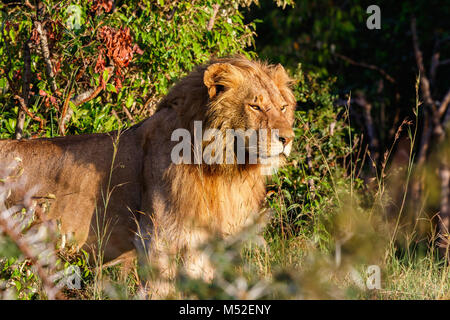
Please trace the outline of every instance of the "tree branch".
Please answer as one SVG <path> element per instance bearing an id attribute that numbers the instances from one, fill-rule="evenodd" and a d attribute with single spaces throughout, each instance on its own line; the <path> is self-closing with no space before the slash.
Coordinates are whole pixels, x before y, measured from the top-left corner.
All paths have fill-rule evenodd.
<path id="1" fill-rule="evenodd" d="M 441 118 L 446 112 L 448 107 L 448 106 L 450 102 L 450 89 L 449 89 L 443 99 L 440 105 L 439 110 L 439 114 Z"/>
<path id="2" fill-rule="evenodd" d="M 374 65 L 369 64 L 362 62 L 358 62 L 348 57 L 338 53 L 335 53 L 335 56 L 353 65 L 362 67 L 373 70 L 378 72 L 388 81 L 392 83 L 396 83 L 395 79 L 382 69 Z"/>
<path id="3" fill-rule="evenodd" d="M 411 27 L 413 42 L 414 51 L 416 60 L 416 63 L 420 73 L 421 90 L 424 97 L 425 101 L 429 106 L 433 106 L 434 102 L 431 95 L 430 87 L 430 83 L 426 75 L 426 71 L 423 62 L 423 58 L 422 53 L 420 49 L 419 44 L 417 33 L 416 20 L 413 16 L 411 19 Z"/>
<path id="4" fill-rule="evenodd" d="M 38 0 L 36 7 L 36 18 L 33 23 L 39 35 L 40 45 L 42 53 L 43 58 L 46 65 L 46 71 L 48 79 L 49 80 L 51 89 L 54 94 L 57 94 L 57 88 L 56 83 L 54 77 L 55 77 L 51 60 L 50 59 L 50 52 L 48 46 L 48 40 L 46 31 L 43 27 L 41 22 L 39 19 L 43 17 L 44 11 L 44 6 L 42 2 Z"/>
<path id="5" fill-rule="evenodd" d="M 311 177 L 313 173 L 312 156 L 312 149 L 310 145 L 309 140 L 306 144 L 306 161 L 308 168 L 308 172 Z M 307 183 L 309 188 L 311 199 L 314 200 L 315 198 L 315 184 L 313 179 L 312 178 L 308 178 Z M 305 125 L 307 131 L 309 131 L 309 125 L 307 122 Z"/>
<path id="6" fill-rule="evenodd" d="M 443 60 L 439 62 L 439 64 L 440 66 L 450 64 L 450 59 L 445 59 L 447 60 Z"/>
<path id="7" fill-rule="evenodd" d="M 422 94 L 424 98 L 425 103 L 431 111 L 432 115 L 432 119 L 433 127 L 432 131 L 434 135 L 438 137 L 438 140 L 442 140 L 445 133 L 443 129 L 440 121 L 439 110 L 437 110 L 435 102 L 432 97 L 430 87 L 430 82 L 426 74 L 426 70 L 423 63 L 423 58 L 422 53 L 419 46 L 419 42 L 417 34 L 416 20 L 414 16 L 411 19 L 411 28 L 413 43 L 414 51 L 416 59 L 417 66 L 419 70 L 420 74 L 420 86 Z"/>
<path id="8" fill-rule="evenodd" d="M 122 106 L 122 109 L 126 115 L 129 120 L 133 123 L 135 122 L 135 120 L 129 111 L 126 106 Z"/>
<path id="9" fill-rule="evenodd" d="M 365 128 L 367 132 L 367 136 L 369 141 L 369 147 L 370 151 L 373 155 L 373 159 L 376 163 L 378 161 L 379 153 L 379 143 L 374 126 L 372 116 L 371 114 L 372 104 L 367 101 L 363 93 L 358 93 L 355 97 L 354 101 L 360 106 L 362 107 L 363 111 L 363 119 L 365 124 Z"/>
<path id="10" fill-rule="evenodd" d="M 440 64 L 439 60 L 440 56 L 440 52 L 436 50 L 433 53 L 430 66 L 430 83 L 433 85 L 436 77 L 437 69 Z"/>
<path id="11" fill-rule="evenodd" d="M 436 40 L 431 61 L 430 74 L 430 83 L 433 84 L 435 80 L 438 67 L 450 63 L 450 59 L 439 61 L 440 55 L 440 49 L 442 44 L 446 41 L 450 39 L 450 38 L 445 38 L 441 40 Z"/>
<path id="12" fill-rule="evenodd" d="M 26 258 L 30 260 L 32 265 L 36 268 L 37 273 L 43 284 L 45 288 L 48 295 L 48 299 L 53 300 L 55 299 L 60 300 L 66 300 L 66 298 L 55 285 L 52 281 L 50 276 L 49 276 L 40 262 L 38 258 L 33 252 L 26 241 L 23 239 L 23 235 L 18 231 L 14 228 L 10 228 L 8 222 L 0 218 L 0 224 L 1 228 L 14 242 Z"/>
<path id="13" fill-rule="evenodd" d="M 440 165 L 439 170 L 439 176 L 441 184 L 441 192 L 440 211 L 438 216 L 439 238 L 438 246 L 440 247 L 441 254 L 445 254 L 447 250 L 449 244 L 449 240 L 448 233 L 449 235 L 450 217 L 450 190 L 449 186 L 450 180 L 450 168 L 448 167 L 446 159 L 444 159 Z"/>
<path id="14" fill-rule="evenodd" d="M 70 98 L 74 90 L 70 89 L 69 93 L 66 98 L 64 102 L 63 109 L 62 107 L 61 113 L 60 122 L 58 127 L 59 129 L 60 134 L 64 136 L 65 134 L 65 123 L 69 120 L 72 115 L 73 112 L 70 108 L 70 112 L 68 114 L 67 112 L 69 108 L 69 104 Z M 66 116 L 69 115 L 68 117 Z"/>
<path id="15" fill-rule="evenodd" d="M 40 45 L 42 53 L 43 58 L 46 65 L 46 70 L 48 79 L 50 83 L 51 90 L 55 95 L 57 92 L 57 88 L 56 83 L 54 77 L 55 77 L 51 60 L 50 59 L 50 54 L 48 46 L 48 42 L 46 33 L 45 29 L 43 29 L 42 25 L 37 19 L 34 23 L 35 27 L 38 32 L 40 40 Z"/>
<path id="16" fill-rule="evenodd" d="M 23 75 L 22 80 L 22 92 L 23 104 L 28 108 L 29 102 L 29 96 L 31 76 L 31 61 L 30 44 L 29 40 L 24 43 L 23 49 L 24 59 Z M 24 108 L 19 108 L 15 129 L 15 139 L 21 139 L 23 135 L 23 131 L 24 127 L 26 113 Z"/>
<path id="17" fill-rule="evenodd" d="M 207 26 L 207 30 L 210 31 L 212 30 L 215 22 L 216 16 L 220 7 L 220 5 L 219 4 L 215 4 L 211 7 L 213 7 L 213 13 L 209 21 Z"/>
<path id="18" fill-rule="evenodd" d="M 28 108 L 23 98 L 17 95 L 15 95 L 14 98 L 18 100 L 21 107 L 24 112 L 31 118 L 35 121 L 38 121 L 40 124 L 38 133 L 42 131 L 44 127 L 45 123 L 45 120 L 39 117 L 34 115 Z"/>
<path id="19" fill-rule="evenodd" d="M 28 7 L 33 10 L 35 10 L 35 6 L 30 3 L 29 0 L 25 0 L 24 5 Z"/>
<path id="20" fill-rule="evenodd" d="M 106 68 L 108 71 L 108 75 L 106 81 L 103 78 L 102 74 L 100 78 L 100 83 L 98 87 L 90 89 L 82 93 L 71 98 L 72 90 L 69 93 L 65 101 L 61 114 L 59 126 L 59 131 L 61 135 L 65 135 L 65 125 L 70 119 L 74 111 L 69 107 L 69 101 L 73 103 L 76 107 L 93 99 L 97 97 L 103 89 L 104 85 L 108 82 L 112 75 L 114 70 L 114 66 L 110 66 Z"/>

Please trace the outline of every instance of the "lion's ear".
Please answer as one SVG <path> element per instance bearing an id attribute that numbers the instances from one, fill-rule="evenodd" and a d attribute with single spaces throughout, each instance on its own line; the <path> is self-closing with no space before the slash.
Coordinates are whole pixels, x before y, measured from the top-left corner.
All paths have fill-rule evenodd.
<path id="1" fill-rule="evenodd" d="M 296 81 L 291 78 L 281 64 L 277 64 L 277 65 L 269 67 L 268 73 L 271 78 L 283 96 L 286 101 L 287 102 L 295 106 L 296 101 L 293 93 L 291 88 Z"/>
<path id="2" fill-rule="evenodd" d="M 281 64 L 276 64 L 278 65 L 273 66 L 270 71 L 270 75 L 272 79 L 278 88 L 289 87 L 295 82 L 291 79 L 284 68 Z"/>
<path id="3" fill-rule="evenodd" d="M 203 79 L 206 86 L 208 90 L 209 97 L 212 98 L 216 96 L 222 89 L 232 88 L 238 86 L 242 80 L 242 76 L 241 72 L 237 68 L 232 65 L 228 63 L 214 63 L 205 70 Z"/>

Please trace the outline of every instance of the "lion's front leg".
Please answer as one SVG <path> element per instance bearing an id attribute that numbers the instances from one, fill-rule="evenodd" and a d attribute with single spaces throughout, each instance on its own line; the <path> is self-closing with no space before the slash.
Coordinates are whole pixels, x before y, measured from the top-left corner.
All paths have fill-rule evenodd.
<path id="1" fill-rule="evenodd" d="M 188 276 L 195 279 L 201 279 L 206 282 L 211 282 L 214 277 L 214 268 L 211 262 L 209 255 L 203 251 L 196 249 L 192 249 L 185 254 L 184 263 L 184 269 Z"/>
<path id="2" fill-rule="evenodd" d="M 136 245 L 138 252 L 141 288 L 143 297 L 151 299 L 164 299 L 172 297 L 176 297 L 176 292 L 174 282 L 177 268 L 176 263 L 176 249 L 171 242 L 160 233 L 156 233 L 153 227 L 147 234 L 145 238 L 141 236 L 137 241 Z"/>
<path id="3" fill-rule="evenodd" d="M 210 232 L 209 232 L 203 228 L 192 226 L 189 228 L 185 228 L 183 235 L 182 233 L 183 240 L 181 241 L 183 245 L 181 267 L 188 277 L 195 279 L 200 279 L 208 283 L 212 281 L 214 277 L 214 267 L 211 261 L 211 256 L 210 258 L 211 251 L 208 247 L 208 242 L 210 239 Z"/>
<path id="4" fill-rule="evenodd" d="M 150 299 L 158 299 L 177 298 L 177 294 L 175 285 L 176 269 L 176 259 L 173 255 L 168 252 L 164 250 L 158 251 L 151 255 L 151 267 L 152 269 L 146 285 L 147 292 Z"/>
<path id="5" fill-rule="evenodd" d="M 183 228 L 185 232 L 179 231 L 176 237 L 170 237 L 171 233 L 157 232 L 153 231 L 153 236 L 147 244 L 146 259 L 141 258 L 141 267 L 145 271 L 145 275 L 142 279 L 144 289 L 148 298 L 153 299 L 181 298 L 180 293 L 177 292 L 175 284 L 178 270 L 183 270 L 188 277 L 195 279 L 201 279 L 206 282 L 211 282 L 214 276 L 214 269 L 209 257 L 208 251 L 203 249 L 206 240 L 207 240 L 205 232 L 193 229 L 189 230 Z"/>
<path id="6" fill-rule="evenodd" d="M 178 298 L 182 298 L 182 293 L 176 292 L 176 284 L 177 272 L 182 271 L 190 278 L 195 279 L 201 279 L 206 282 L 211 282 L 214 276 L 214 268 L 212 264 L 207 250 L 203 249 L 206 240 L 205 233 L 191 230 L 184 232 L 180 232 L 176 238 L 167 239 L 163 238 L 155 239 L 150 256 L 150 261 L 154 271 L 149 282 L 148 292 L 151 299 Z"/>
<path id="7" fill-rule="evenodd" d="M 171 256 L 163 251 L 156 253 L 152 253 L 146 263 L 140 263 L 139 265 L 140 273 L 139 271 L 141 286 L 140 290 L 142 298 L 156 300 L 171 298 L 177 298 L 176 288 L 175 288 L 176 264 Z"/>

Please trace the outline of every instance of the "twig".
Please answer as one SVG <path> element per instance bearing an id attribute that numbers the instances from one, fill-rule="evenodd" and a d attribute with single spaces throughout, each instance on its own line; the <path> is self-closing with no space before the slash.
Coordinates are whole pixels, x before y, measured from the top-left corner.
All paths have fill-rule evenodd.
<path id="1" fill-rule="evenodd" d="M 440 105 L 439 110 L 439 116 L 441 117 L 445 114 L 447 109 L 450 102 L 450 89 L 449 89 L 443 99 Z M 445 122 L 445 119 L 444 120 Z"/>
<path id="2" fill-rule="evenodd" d="M 441 184 L 441 194 L 440 211 L 438 215 L 439 237 L 441 240 L 439 244 L 438 244 L 441 248 L 441 252 L 446 252 L 442 249 L 447 249 L 449 243 L 448 241 L 449 237 L 448 237 L 450 221 L 450 202 L 449 204 L 450 196 L 450 190 L 449 186 L 450 180 L 450 169 L 447 164 L 445 156 L 440 165 L 439 172 L 439 176 Z"/>
<path id="3" fill-rule="evenodd" d="M 33 114 L 28 108 L 23 98 L 17 95 L 15 95 L 14 98 L 18 100 L 21 107 L 25 112 L 28 116 L 34 120 L 39 122 L 39 129 L 38 133 L 42 131 L 44 127 L 45 123 L 45 120 Z"/>
<path id="4" fill-rule="evenodd" d="M 42 27 L 42 25 L 37 19 L 34 23 L 37 31 L 38 31 L 40 39 L 40 44 L 42 53 L 46 66 L 47 75 L 49 80 L 51 89 L 54 94 L 58 93 L 57 92 L 57 88 L 56 83 L 54 77 L 55 77 L 51 60 L 50 59 L 50 53 L 48 47 L 48 42 L 46 32 Z"/>
<path id="5" fill-rule="evenodd" d="M 108 76 L 105 82 L 102 76 L 98 87 L 94 89 L 90 89 L 80 94 L 70 98 L 70 102 L 72 102 L 76 107 L 93 99 L 98 96 L 99 93 L 103 90 L 103 86 L 108 82 L 111 77 L 114 70 L 114 66 L 110 66 L 106 68 L 108 71 Z M 60 134 L 65 135 L 65 126 L 66 122 L 70 120 L 72 113 L 73 115 L 73 110 L 69 106 L 69 97 L 72 97 L 70 92 L 65 101 L 62 112 L 60 120 L 59 127 Z"/>
<path id="6" fill-rule="evenodd" d="M 335 53 L 335 56 L 351 64 L 373 70 L 378 72 L 387 80 L 392 83 L 396 83 L 396 80 L 385 71 L 382 69 L 374 65 L 369 64 L 362 62 L 358 62 L 348 57 L 338 53 Z"/>
<path id="7" fill-rule="evenodd" d="M 133 123 L 135 122 L 135 120 L 129 111 L 126 107 L 127 106 L 122 106 L 122 109 L 126 115 L 129 120 Z"/>
<path id="8" fill-rule="evenodd" d="M 220 7 L 220 5 L 219 4 L 215 4 L 211 7 L 213 7 L 213 13 L 209 21 L 207 26 L 207 30 L 210 31 L 212 30 L 215 22 L 216 16 Z"/>
<path id="9" fill-rule="evenodd" d="M 439 64 L 440 66 L 448 64 L 450 64 L 450 59 L 445 59 L 447 60 L 443 60 L 439 62 Z"/>
<path id="10" fill-rule="evenodd" d="M 438 67 L 444 65 L 448 64 L 450 63 L 450 59 L 439 61 L 440 55 L 440 49 L 442 44 L 446 41 L 450 39 L 450 36 L 449 38 L 445 38 L 441 40 L 436 40 L 432 55 L 430 71 L 430 83 L 433 84 L 435 80 Z"/>
<path id="11" fill-rule="evenodd" d="M 4 217 L 0 211 L 0 229 L 9 236 L 9 237 L 17 246 L 26 258 L 30 260 L 34 267 L 35 267 L 40 279 L 41 279 L 49 299 L 51 300 L 58 299 L 62 300 L 66 298 L 54 284 L 36 255 L 33 252 L 26 240 L 18 229 L 16 225 L 11 222 L 10 218 L 6 219 Z M 52 273 L 52 270 L 49 271 Z"/>
<path id="12" fill-rule="evenodd" d="M 360 167 L 358 172 L 355 176 L 355 179 L 358 179 L 361 173 L 365 163 L 367 152 L 368 154 L 368 149 L 369 145 L 368 147 L 367 143 L 363 154 L 363 158 L 362 158 Z M 361 140 L 361 144 L 362 144 L 363 138 L 362 136 Z"/>
<path id="13" fill-rule="evenodd" d="M 29 103 L 29 97 L 31 74 L 31 63 L 30 44 L 29 40 L 24 43 L 23 49 L 24 55 L 24 64 L 22 82 L 22 93 L 23 101 L 24 105 L 28 107 Z M 24 108 L 19 108 L 15 130 L 15 139 L 21 139 L 23 135 L 23 131 L 25 120 L 25 116 L 26 114 Z"/>
<path id="14" fill-rule="evenodd" d="M 429 120 L 429 116 L 428 113 L 424 113 L 423 127 L 419 146 L 419 150 L 417 158 L 417 167 L 420 168 L 423 166 L 427 157 L 428 150 L 432 134 L 432 128 Z"/>
<path id="15" fill-rule="evenodd" d="M 68 120 L 67 117 L 67 112 L 69 105 L 70 98 L 73 92 L 73 89 L 71 88 L 64 102 L 63 108 L 62 108 L 59 126 L 58 125 L 60 134 L 64 136 L 65 134 L 65 123 L 70 119 L 71 115 L 71 112 Z"/>
<path id="16" fill-rule="evenodd" d="M 308 140 L 305 147 L 306 151 L 306 161 L 308 169 L 308 173 L 311 177 L 313 173 L 312 156 L 312 149 Z M 313 178 L 309 178 L 307 181 L 312 201 L 313 200 L 315 199 L 315 184 Z M 310 130 L 309 125 L 309 123 L 305 123 L 305 130 Z"/>
<path id="17" fill-rule="evenodd" d="M 373 120 L 371 114 L 372 105 L 366 100 L 365 96 L 361 93 L 362 94 L 357 94 L 354 100 L 357 104 L 361 106 L 363 110 L 363 118 L 365 125 L 369 142 L 369 148 L 373 156 L 373 160 L 377 163 L 379 155 L 378 149 L 379 147 L 379 143 L 378 139 L 376 135 L 376 131 L 374 128 Z"/>
<path id="18" fill-rule="evenodd" d="M 54 75 L 52 63 L 50 59 L 50 52 L 48 46 L 48 40 L 46 30 L 44 29 L 40 20 L 43 17 L 45 8 L 43 3 L 41 1 L 37 1 L 36 8 L 36 18 L 34 21 L 34 25 L 39 35 L 40 45 L 42 53 L 43 58 L 46 65 L 46 71 L 48 79 L 50 83 L 51 89 L 54 95 L 58 93 Z"/>
<path id="19" fill-rule="evenodd" d="M 310 175 L 314 174 L 313 173 L 312 158 L 312 150 L 309 143 L 307 143 L 306 146 L 306 160 L 308 168 L 309 174 Z M 307 181 L 308 186 L 310 191 L 312 201 L 313 200 L 315 199 L 315 187 L 314 180 L 311 178 L 310 177 Z"/>
<path id="20" fill-rule="evenodd" d="M 167 16 L 166 14 L 166 19 L 167 21 L 171 21 L 173 18 L 175 14 L 177 9 L 177 5 L 175 5 L 172 10 Z"/>
<path id="21" fill-rule="evenodd" d="M 2 227 L 2 229 L 14 242 L 27 259 L 29 259 L 35 267 L 40 279 L 41 279 L 48 295 L 48 298 L 51 300 L 57 299 L 58 300 L 65 300 L 66 298 L 58 289 L 53 283 L 50 279 L 43 267 L 38 260 L 33 254 L 26 243 L 22 238 L 21 234 L 12 228 L 8 228 L 4 220 L 0 218 L 0 224 Z"/>
<path id="22" fill-rule="evenodd" d="M 88 90 L 72 98 L 71 101 L 76 106 L 78 106 L 91 100 L 98 96 L 98 95 L 103 89 L 103 85 L 104 85 L 103 81 L 104 81 L 102 76 L 101 79 L 99 86 L 97 88 Z M 106 68 L 108 71 L 108 76 L 105 82 L 105 84 L 108 82 L 111 77 L 114 70 L 114 66 L 110 66 Z"/>
<path id="23" fill-rule="evenodd" d="M 439 60 L 440 56 L 439 47 L 438 42 L 436 42 L 433 52 L 431 60 L 430 69 L 430 83 L 433 85 L 436 77 L 437 69 L 440 64 Z"/>
<path id="24" fill-rule="evenodd" d="M 111 112 L 113 115 L 117 120 L 119 124 L 120 127 L 122 124 L 122 122 L 120 118 L 115 110 L 112 110 Z"/>
<path id="25" fill-rule="evenodd" d="M 25 0 L 24 4 L 26 4 L 24 5 L 30 8 L 30 9 L 35 10 L 35 6 L 30 3 L 29 0 Z"/>
<path id="26" fill-rule="evenodd" d="M 417 66 L 420 72 L 420 76 L 421 90 L 427 104 L 431 106 L 434 104 L 431 96 L 430 85 L 423 62 L 423 58 L 422 53 L 420 49 L 419 44 L 417 33 L 416 20 L 413 16 L 411 19 L 411 27 L 413 42 L 414 51 L 416 59 Z"/>
<path id="27" fill-rule="evenodd" d="M 413 16 L 411 19 L 411 28 L 413 43 L 414 51 L 416 59 L 417 66 L 419 70 L 420 74 L 420 86 L 422 94 L 423 95 L 425 104 L 431 109 L 433 126 L 432 131 L 435 136 L 437 136 L 439 141 L 442 140 L 445 134 L 440 121 L 439 110 L 437 110 L 435 102 L 432 97 L 430 87 L 430 82 L 426 74 L 426 71 L 423 62 L 423 58 L 422 53 L 419 46 L 419 42 L 417 34 L 416 20 Z"/>

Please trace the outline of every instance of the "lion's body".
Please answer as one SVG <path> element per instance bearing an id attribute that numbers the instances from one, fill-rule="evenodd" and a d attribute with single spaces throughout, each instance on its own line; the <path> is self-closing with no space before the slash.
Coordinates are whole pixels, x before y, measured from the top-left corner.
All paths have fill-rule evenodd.
<path id="1" fill-rule="evenodd" d="M 4 166 L 13 163 L 15 158 L 20 158 L 24 170 L 19 184 L 14 187 L 8 203 L 21 203 L 29 190 L 35 190 L 33 197 L 38 205 L 37 210 L 40 219 L 56 219 L 61 221 L 61 234 L 73 237 L 78 246 L 94 247 L 98 244 L 96 220 L 101 227 L 113 157 L 113 136 L 106 134 L 93 134 L 95 135 L 72 136 L 64 138 L 26 140 L 18 141 L 0 141 L 0 163 Z M 139 146 L 135 130 L 130 130 L 121 136 L 119 149 L 115 161 L 115 168 L 111 177 L 110 189 L 117 186 L 112 192 L 108 204 L 107 216 L 104 221 L 110 223 L 112 233 L 108 241 L 110 245 L 104 247 L 106 260 L 113 260 L 126 251 L 133 250 L 133 242 L 129 235 L 130 228 L 136 225 L 129 217 L 140 208 L 141 198 L 141 184 L 142 150 Z M 49 208 L 46 210 L 41 209 L 45 204 Z"/>
<path id="2" fill-rule="evenodd" d="M 60 219 L 63 233 L 75 232 L 75 238 L 80 245 L 95 246 L 98 241 L 96 216 L 103 217 L 107 191 L 112 190 L 103 224 L 108 226 L 104 247 L 106 260 L 116 259 L 121 256 L 127 255 L 136 247 L 151 263 L 155 263 L 170 275 L 169 261 L 172 256 L 184 252 L 184 259 L 188 272 L 208 279 L 212 278 L 212 271 L 205 257 L 195 250 L 196 246 L 207 240 L 212 235 L 225 237 L 238 231 L 258 216 L 265 196 L 265 176 L 260 173 L 261 165 L 233 164 L 208 166 L 191 164 L 174 164 L 170 152 L 178 142 L 171 141 L 171 133 L 178 128 L 184 128 L 192 132 L 194 120 L 202 121 L 207 127 L 224 128 L 255 128 L 264 127 L 280 129 L 283 135 L 292 138 L 293 108 L 295 101 L 287 85 L 289 80 L 284 71 L 242 58 L 231 58 L 212 62 L 199 68 L 180 81 L 162 101 L 154 115 L 140 124 L 127 130 L 120 135 L 117 153 L 113 164 L 113 144 L 116 134 L 103 134 L 51 139 L 41 139 L 25 141 L 0 141 L 0 163 L 11 161 L 16 157 L 21 157 L 27 184 L 13 191 L 11 202 L 21 201 L 26 191 L 36 185 L 40 186 L 38 193 L 43 197 L 48 193 L 56 195 L 47 218 Z M 264 114 L 242 109 L 252 90 L 264 101 Z M 250 77 L 256 90 L 249 87 L 252 83 L 239 82 L 241 87 L 233 90 L 234 83 Z M 285 115 L 278 108 L 284 104 L 289 106 Z M 110 184 L 109 179 L 112 165 L 113 169 Z M 223 86 L 226 90 L 219 94 Z"/>

